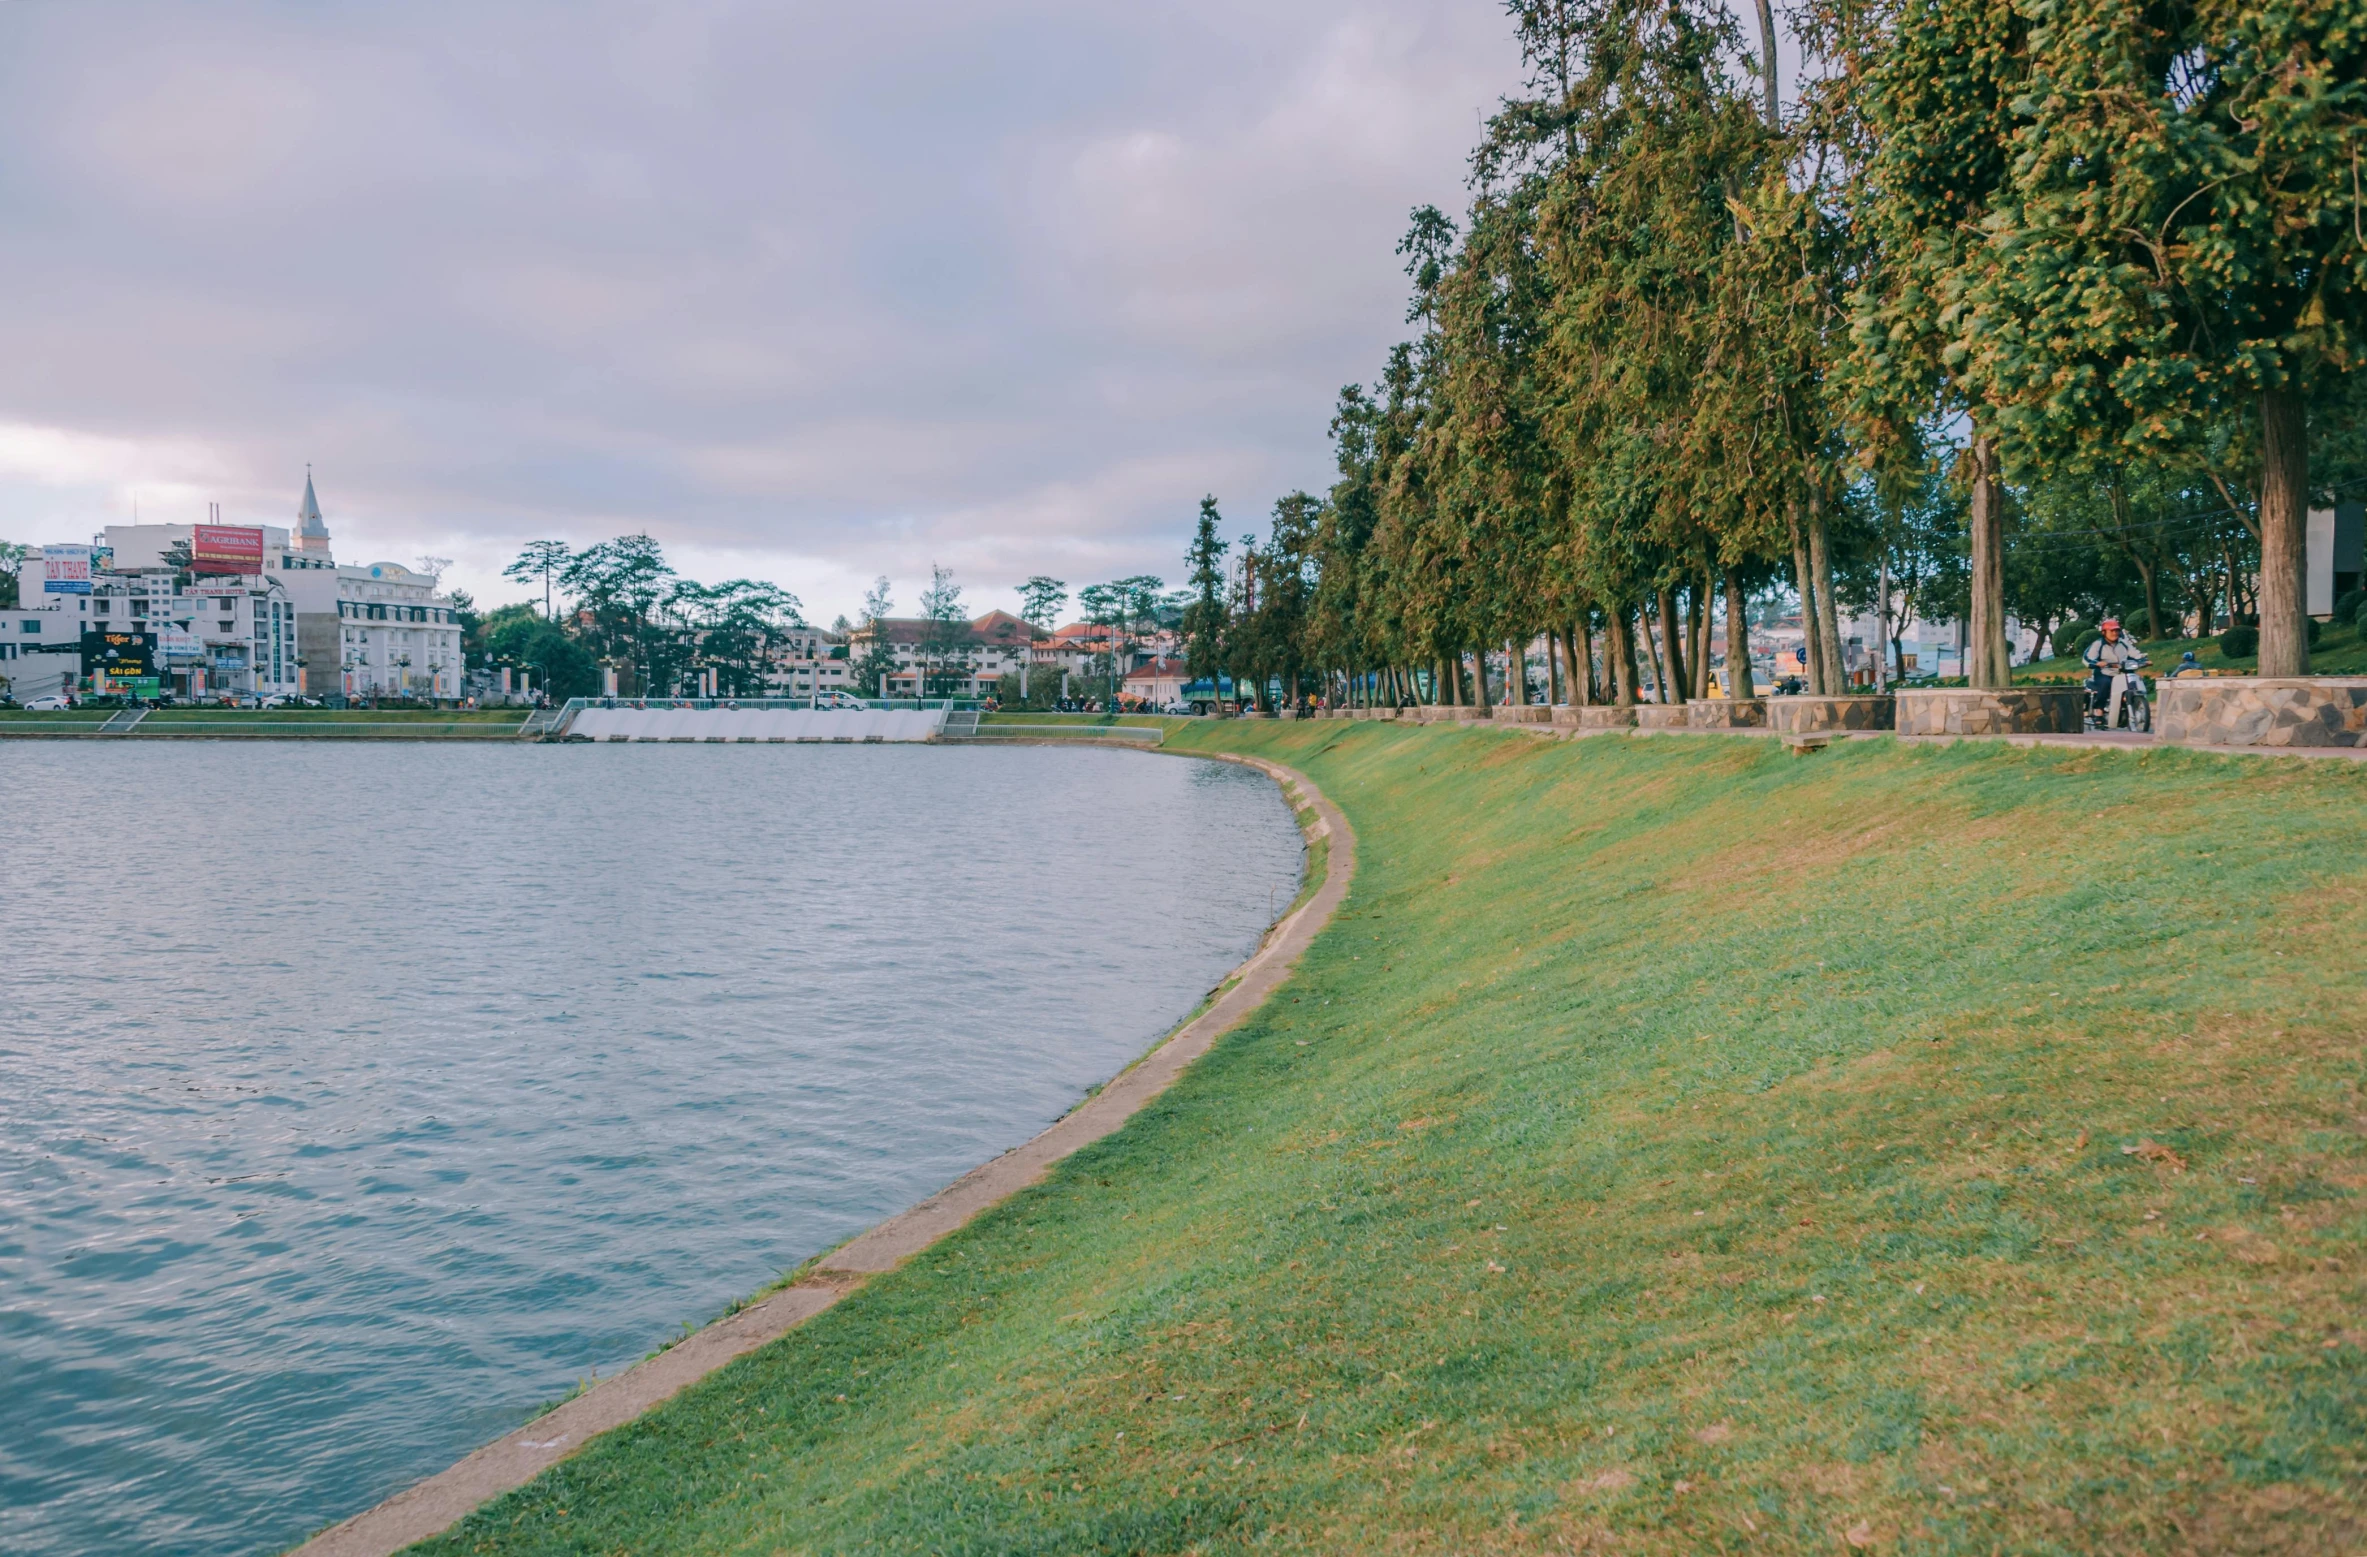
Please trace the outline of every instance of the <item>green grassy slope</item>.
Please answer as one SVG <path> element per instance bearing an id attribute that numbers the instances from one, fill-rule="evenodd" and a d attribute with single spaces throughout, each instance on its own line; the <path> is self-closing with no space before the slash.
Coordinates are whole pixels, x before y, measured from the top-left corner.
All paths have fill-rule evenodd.
<path id="1" fill-rule="evenodd" d="M 913 1553 L 2358 1550 L 2367 1435 L 2360 1192 L 2367 1179 L 2359 1041 L 2367 1005 L 2367 770 L 2348 763 L 1854 742 L 1805 760 L 1747 738 L 1534 740 L 1500 732 L 1230 721 L 1181 729 L 1169 744 L 1254 750 L 1302 767 L 1344 807 L 1361 836 L 1357 887 L 1291 987 L 1131 1126 L 937 1249 L 427 1545 L 435 1553 Z"/>

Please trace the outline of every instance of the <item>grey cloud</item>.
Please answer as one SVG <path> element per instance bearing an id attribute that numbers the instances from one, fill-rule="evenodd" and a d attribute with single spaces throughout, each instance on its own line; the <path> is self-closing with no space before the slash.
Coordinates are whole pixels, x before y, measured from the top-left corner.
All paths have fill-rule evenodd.
<path id="1" fill-rule="evenodd" d="M 1026 573 L 1172 572 L 1199 493 L 1215 489 L 1244 528 L 1283 490 L 1328 479 L 1322 430 L 1339 384 L 1373 374 L 1403 306 L 1392 242 L 1414 202 L 1455 203 L 1477 116 L 1513 83 L 1518 60 L 1490 0 L 1165 5 L 929 3 L 826 7 L 701 4 L 35 4 L 0 7 L 0 264 L 17 304 L 0 315 L 0 533 L 32 541 L 82 533 L 141 504 L 283 521 L 309 459 L 345 551 L 459 557 L 458 581 L 507 597 L 492 575 L 520 539 L 649 529 L 693 567 L 773 575 L 828 615 L 878 570 L 908 582 L 946 561 L 984 598 Z"/>

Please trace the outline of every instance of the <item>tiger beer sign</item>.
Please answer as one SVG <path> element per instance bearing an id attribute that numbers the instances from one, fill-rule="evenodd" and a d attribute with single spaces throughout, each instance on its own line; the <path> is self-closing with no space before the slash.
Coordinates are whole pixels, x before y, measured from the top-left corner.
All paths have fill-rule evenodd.
<path id="1" fill-rule="evenodd" d="M 191 546 L 191 570 L 198 574 L 260 574 L 263 570 L 264 533 L 260 527 L 209 525 L 194 525 Z"/>

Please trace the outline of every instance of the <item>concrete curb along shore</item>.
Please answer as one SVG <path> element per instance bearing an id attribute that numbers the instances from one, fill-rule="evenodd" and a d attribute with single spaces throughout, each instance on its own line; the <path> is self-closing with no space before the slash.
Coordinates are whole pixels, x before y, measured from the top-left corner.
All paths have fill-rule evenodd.
<path id="1" fill-rule="evenodd" d="M 859 1287 L 868 1276 L 890 1270 L 1011 1195 L 1039 1181 L 1063 1158 L 1119 1129 L 1278 988 L 1344 898 L 1354 871 L 1355 841 L 1343 815 L 1302 774 L 1267 760 L 1218 753 L 1186 753 L 1252 766 L 1278 781 L 1295 812 L 1314 811 L 1302 825 L 1309 842 L 1328 840 L 1325 878 L 1307 900 L 1272 926 L 1257 953 L 1233 971 L 1212 1004 L 1087 1100 L 1032 1139 L 971 1171 L 953 1184 L 826 1254 L 798 1281 L 707 1327 L 471 1454 L 452 1467 L 315 1536 L 295 1549 L 295 1557 L 384 1557 L 444 1531 L 482 1503 L 528 1482 L 606 1431 L 624 1425 L 732 1360 L 785 1334 Z"/>

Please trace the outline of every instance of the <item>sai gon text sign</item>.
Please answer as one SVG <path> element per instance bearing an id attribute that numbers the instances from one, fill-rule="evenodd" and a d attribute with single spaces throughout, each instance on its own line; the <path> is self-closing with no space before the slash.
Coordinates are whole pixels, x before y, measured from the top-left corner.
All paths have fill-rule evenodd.
<path id="1" fill-rule="evenodd" d="M 115 680 L 156 677 L 156 634 L 143 632 L 85 630 L 80 638 L 83 673 Z"/>

